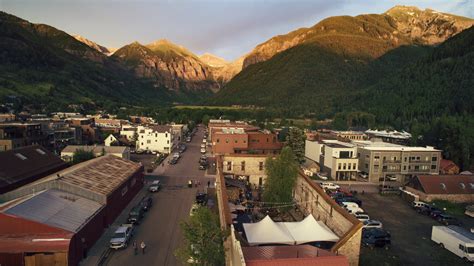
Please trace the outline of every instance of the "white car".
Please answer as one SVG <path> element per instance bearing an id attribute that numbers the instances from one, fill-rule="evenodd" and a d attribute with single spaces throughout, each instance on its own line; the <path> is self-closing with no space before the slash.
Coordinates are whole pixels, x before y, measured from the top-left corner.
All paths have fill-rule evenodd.
<path id="1" fill-rule="evenodd" d="M 204 138 L 202 142 L 205 143 L 207 142 L 206 138 Z"/>
<path id="2" fill-rule="evenodd" d="M 363 213 L 365 211 L 362 208 L 358 207 L 350 207 L 350 206 L 345 209 L 350 213 L 355 215 L 355 214 L 359 213 Z"/>
<path id="3" fill-rule="evenodd" d="M 161 184 L 160 180 L 154 180 L 147 189 L 151 192 L 158 192 L 161 186 Z"/>
<path id="4" fill-rule="evenodd" d="M 374 220 L 369 220 L 364 222 L 363 223 L 363 228 L 380 228 L 380 230 L 383 226 L 383 225 L 380 221 Z"/>
<path id="5" fill-rule="evenodd" d="M 109 243 L 110 243 L 110 248 L 117 250 L 117 249 L 126 248 L 130 239 L 133 234 L 133 225 L 131 224 L 121 224 L 123 225 L 118 228 L 117 228 Z"/>
<path id="6" fill-rule="evenodd" d="M 207 153 L 206 152 L 206 149 L 205 148 L 201 148 L 200 152 L 203 154 Z"/>
<path id="7" fill-rule="evenodd" d="M 327 180 L 329 178 L 324 175 L 320 173 L 317 174 L 318 178 L 319 178 L 323 180 Z"/>
<path id="8" fill-rule="evenodd" d="M 362 222 L 369 221 L 370 219 L 369 215 L 365 214 L 364 214 L 358 213 L 360 214 L 355 214 L 356 218 L 360 221 Z"/>
<path id="9" fill-rule="evenodd" d="M 358 208 L 360 207 L 357 203 L 353 202 L 342 202 L 342 206 L 345 208 Z"/>
<path id="10" fill-rule="evenodd" d="M 207 146 L 204 144 L 205 143 L 201 144 L 201 148 L 205 148 Z"/>
<path id="11" fill-rule="evenodd" d="M 329 182 L 321 182 L 320 184 L 322 188 L 331 190 L 335 190 L 340 189 L 340 186 L 336 184 Z"/>
<path id="12" fill-rule="evenodd" d="M 368 178 L 368 174 L 364 172 L 362 172 L 358 175 L 362 178 L 367 179 Z"/>

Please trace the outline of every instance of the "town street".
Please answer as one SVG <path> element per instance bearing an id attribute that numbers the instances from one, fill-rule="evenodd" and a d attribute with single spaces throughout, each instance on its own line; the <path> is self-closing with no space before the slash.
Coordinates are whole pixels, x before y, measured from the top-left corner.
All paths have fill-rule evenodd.
<path id="1" fill-rule="evenodd" d="M 145 216 L 140 225 L 136 227 L 135 235 L 126 250 L 113 251 L 105 265 L 181 265 L 179 261 L 174 255 L 175 250 L 179 247 L 182 242 L 182 235 L 179 223 L 188 217 L 196 192 L 204 190 L 208 180 L 204 176 L 205 171 L 198 170 L 198 162 L 200 155 L 200 146 L 203 136 L 203 129 L 201 128 L 194 136 L 191 143 L 187 143 L 187 150 L 183 153 L 181 158 L 176 165 L 169 165 L 165 159 L 164 164 L 164 168 L 158 165 L 153 174 L 159 177 L 162 183 L 162 188 L 160 192 L 153 194 L 153 205 L 151 209 Z M 138 246 L 143 240 L 146 244 L 146 253 L 143 255 L 139 247 L 138 249 L 139 253 L 135 256 L 132 244 L 135 240 Z M 188 188 L 187 183 L 189 179 L 198 180 L 201 182 L 201 186 L 197 188 Z M 212 179 L 211 183 L 215 183 Z"/>

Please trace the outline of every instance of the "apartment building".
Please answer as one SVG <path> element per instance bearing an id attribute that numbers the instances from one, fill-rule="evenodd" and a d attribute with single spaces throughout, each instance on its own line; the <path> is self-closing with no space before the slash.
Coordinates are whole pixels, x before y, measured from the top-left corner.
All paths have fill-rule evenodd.
<path id="1" fill-rule="evenodd" d="M 262 186 L 267 176 L 265 171 L 266 163 L 266 159 L 270 156 L 263 154 L 230 154 L 222 156 L 223 166 L 223 173 L 226 175 L 232 175 L 233 178 L 239 179 L 243 179 L 253 185 L 258 186 Z"/>
<path id="2" fill-rule="evenodd" d="M 42 132 L 40 123 L 29 123 L 10 122 L 6 123 L 0 123 L 0 151 L 5 151 L 15 149 L 21 147 L 32 145 L 38 145 L 47 146 L 48 143 L 47 136 Z"/>
<path id="3" fill-rule="evenodd" d="M 124 124 L 123 124 L 120 131 L 120 135 L 125 137 L 127 140 L 132 141 L 137 140 L 135 139 L 137 136 L 137 127 L 132 125 Z"/>
<path id="4" fill-rule="evenodd" d="M 318 163 L 322 172 L 326 174 L 334 180 L 352 180 L 356 179 L 358 173 L 359 163 L 357 156 L 357 148 L 354 144 L 333 140 L 324 140 L 316 141 L 306 140 L 305 145 L 305 157 Z"/>
<path id="5" fill-rule="evenodd" d="M 441 157 L 441 151 L 429 146 L 425 147 L 411 147 L 378 141 L 354 141 L 353 143 L 357 146 L 357 150 L 359 161 L 359 170 L 368 174 L 368 178 L 370 182 L 396 181 L 403 183 L 409 180 L 409 178 L 416 175 L 439 174 L 439 169 Z"/>
<path id="6" fill-rule="evenodd" d="M 137 150 L 141 150 L 152 151 L 163 153 L 171 153 L 173 146 L 173 137 L 172 130 L 171 126 L 159 125 L 156 125 L 148 127 L 140 126 L 137 129 L 138 138 L 136 142 L 136 146 Z"/>

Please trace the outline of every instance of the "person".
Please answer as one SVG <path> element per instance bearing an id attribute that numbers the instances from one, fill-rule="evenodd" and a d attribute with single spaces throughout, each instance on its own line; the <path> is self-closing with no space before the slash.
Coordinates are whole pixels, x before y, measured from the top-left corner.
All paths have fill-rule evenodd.
<path id="1" fill-rule="evenodd" d="M 133 242 L 134 255 L 137 255 L 137 249 L 138 249 L 136 241 Z"/>
<path id="2" fill-rule="evenodd" d="M 140 245 L 140 246 L 142 250 L 142 254 L 145 254 L 146 245 L 143 240 Z"/>
<path id="3" fill-rule="evenodd" d="M 192 180 L 188 180 L 188 187 L 191 188 L 192 188 Z"/>
<path id="4" fill-rule="evenodd" d="M 210 185 L 210 179 L 207 183 L 207 186 L 209 189 Z"/>

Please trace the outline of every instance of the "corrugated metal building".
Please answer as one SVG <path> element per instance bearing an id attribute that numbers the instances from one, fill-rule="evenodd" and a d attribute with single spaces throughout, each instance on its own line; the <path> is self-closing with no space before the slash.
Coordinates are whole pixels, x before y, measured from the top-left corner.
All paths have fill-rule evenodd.
<path id="1" fill-rule="evenodd" d="M 25 219 L 56 228 L 64 230 L 72 234 L 69 244 L 67 260 L 69 265 L 77 265 L 82 258 L 86 255 L 87 251 L 101 235 L 104 229 L 110 225 L 124 208 L 143 186 L 143 166 L 139 164 L 111 155 L 107 155 L 71 167 L 1 196 L 11 201 L 0 207 L 0 209 L 5 214 Z M 0 245 L 0 264 L 5 265 L 4 256 L 6 254 Z M 38 263 L 33 265 L 43 265 Z"/>

